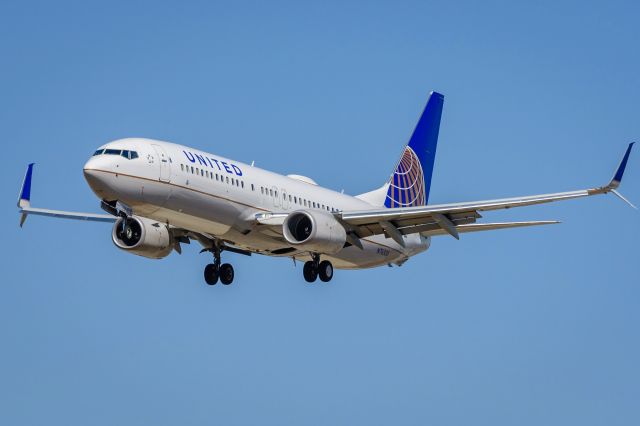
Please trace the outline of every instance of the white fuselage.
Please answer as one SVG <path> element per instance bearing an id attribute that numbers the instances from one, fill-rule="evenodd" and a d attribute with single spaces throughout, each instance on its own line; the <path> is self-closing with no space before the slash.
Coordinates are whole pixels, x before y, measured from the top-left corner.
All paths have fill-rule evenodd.
<path id="1" fill-rule="evenodd" d="M 297 251 L 291 251 L 292 246 L 283 239 L 282 234 L 256 225 L 255 214 L 272 212 L 285 213 L 301 210 L 322 210 L 331 212 L 380 208 L 360 199 L 321 187 L 310 179 L 295 175 L 285 176 L 188 147 L 149 139 L 130 138 L 113 141 L 100 148 L 137 151 L 138 158 L 130 159 L 115 155 L 100 155 L 91 157 L 84 167 L 85 178 L 98 197 L 107 201 L 119 200 L 132 208 L 134 214 L 166 223 L 172 226 L 210 235 L 229 242 L 241 248 L 265 255 L 294 257 L 301 260 L 309 259 L 309 253 L 302 247 L 294 247 Z M 351 269 L 372 267 L 387 264 L 401 264 L 412 256 L 429 248 L 429 239 L 415 234 L 406 236 L 404 248 L 391 239 L 381 235 L 362 238 L 363 249 L 353 246 L 346 247 L 337 253 L 323 256 L 331 261 L 336 268 Z"/>

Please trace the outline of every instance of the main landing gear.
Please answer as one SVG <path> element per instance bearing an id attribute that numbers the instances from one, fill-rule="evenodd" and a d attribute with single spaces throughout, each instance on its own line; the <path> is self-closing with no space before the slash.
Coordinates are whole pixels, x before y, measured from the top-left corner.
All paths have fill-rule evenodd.
<path id="1" fill-rule="evenodd" d="M 328 282 L 332 279 L 333 275 L 333 268 L 332 264 L 328 260 L 320 261 L 320 256 L 315 253 L 311 255 L 313 260 L 305 262 L 303 269 L 303 274 L 304 278 L 307 282 L 311 283 L 315 282 L 318 277 L 324 282 Z"/>
<path id="2" fill-rule="evenodd" d="M 214 263 L 207 265 L 204 270 L 204 276 L 205 282 L 209 285 L 215 285 L 219 279 L 222 284 L 227 285 L 232 284 L 234 277 L 234 270 L 232 265 L 228 263 L 221 264 L 220 248 L 215 247 L 212 251 L 214 256 Z"/>

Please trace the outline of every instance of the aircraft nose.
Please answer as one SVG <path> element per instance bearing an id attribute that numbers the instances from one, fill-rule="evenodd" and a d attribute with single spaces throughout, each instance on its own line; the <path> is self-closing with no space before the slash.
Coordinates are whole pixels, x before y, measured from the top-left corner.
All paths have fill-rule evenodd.
<path id="1" fill-rule="evenodd" d="M 109 192 L 107 165 L 100 163 L 102 163 L 101 159 L 92 156 L 85 164 L 83 168 L 83 174 L 85 179 L 93 192 L 101 198 L 107 197 Z"/>

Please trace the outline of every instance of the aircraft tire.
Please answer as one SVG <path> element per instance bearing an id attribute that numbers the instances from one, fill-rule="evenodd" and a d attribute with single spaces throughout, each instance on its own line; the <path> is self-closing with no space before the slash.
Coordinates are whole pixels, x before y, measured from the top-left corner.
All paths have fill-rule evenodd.
<path id="1" fill-rule="evenodd" d="M 224 285 L 228 285 L 232 283 L 234 278 L 234 270 L 232 265 L 228 263 L 227 263 L 220 265 L 220 280 Z"/>
<path id="2" fill-rule="evenodd" d="M 304 265 L 303 270 L 303 274 L 304 278 L 307 282 L 311 283 L 315 282 L 318 276 L 318 270 L 313 261 L 307 261 Z"/>
<path id="3" fill-rule="evenodd" d="M 215 264 L 209 264 L 205 267 L 204 272 L 204 276 L 205 282 L 209 285 L 214 285 L 218 282 L 219 274 L 218 268 L 217 268 Z"/>
<path id="4" fill-rule="evenodd" d="M 319 277 L 322 282 L 330 282 L 333 276 L 333 268 L 332 263 L 327 260 L 323 260 L 325 261 L 320 262 L 318 270 Z"/>

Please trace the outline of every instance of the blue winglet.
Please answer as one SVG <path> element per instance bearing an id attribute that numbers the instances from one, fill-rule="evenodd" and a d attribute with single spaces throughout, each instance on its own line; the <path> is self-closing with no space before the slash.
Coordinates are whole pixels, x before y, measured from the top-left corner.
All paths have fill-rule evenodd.
<path id="1" fill-rule="evenodd" d="M 22 207 L 30 205 L 31 190 L 31 186 L 33 170 L 34 163 L 29 163 L 23 182 L 18 203 L 18 207 Z"/>
<path id="2" fill-rule="evenodd" d="M 613 177 L 608 186 L 609 188 L 614 189 L 619 186 L 623 176 L 628 160 L 631 150 L 635 142 L 629 143 L 629 145 L 620 164 L 617 169 Z"/>

